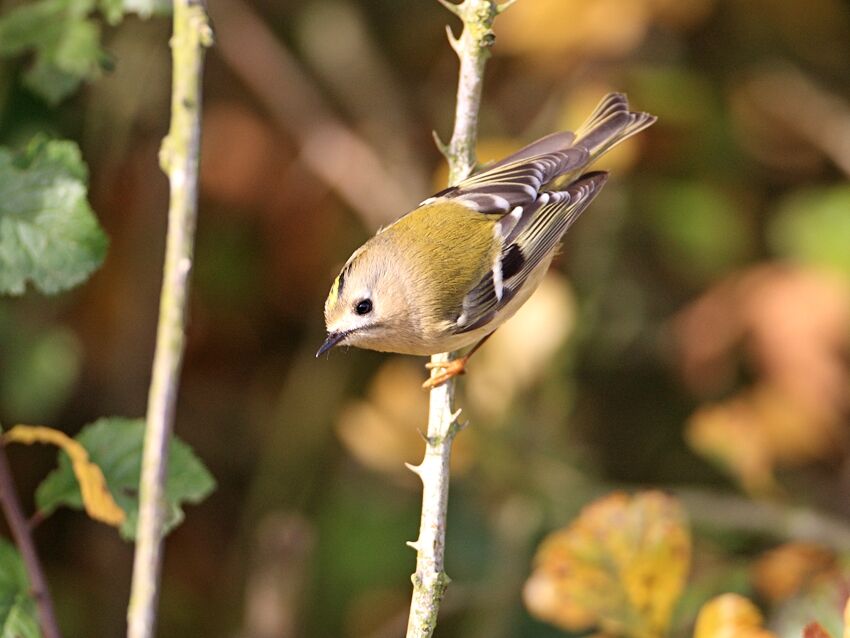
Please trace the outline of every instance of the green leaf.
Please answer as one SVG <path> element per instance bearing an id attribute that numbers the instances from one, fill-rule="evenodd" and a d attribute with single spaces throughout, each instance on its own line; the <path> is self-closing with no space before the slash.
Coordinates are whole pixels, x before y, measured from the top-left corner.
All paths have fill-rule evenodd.
<path id="1" fill-rule="evenodd" d="M 826 267 L 850 276 L 850 186 L 841 185 L 794 192 L 781 203 L 779 210 L 769 229 L 769 240 L 772 247 L 779 255 L 811 265 Z"/>
<path id="2" fill-rule="evenodd" d="M 100 10 L 109 24 L 115 25 L 121 21 L 125 13 L 124 0 L 100 0 L 99 5 Z"/>
<path id="3" fill-rule="evenodd" d="M 24 75 L 24 82 L 32 91 L 41 96 L 49 103 L 54 105 L 78 89 L 81 82 L 98 77 L 102 70 L 111 67 L 110 57 L 100 48 L 100 27 L 95 21 L 84 19 L 64 20 L 58 39 L 40 48 L 33 65 Z"/>
<path id="4" fill-rule="evenodd" d="M 16 153 L 0 147 L 0 293 L 22 294 L 29 280 L 38 290 L 49 294 L 68 289 L 82 282 L 102 263 L 108 243 L 87 201 L 87 170 L 77 145 L 69 141 L 49 141 L 37 137 L 23 153 Z"/>
<path id="5" fill-rule="evenodd" d="M 128 516 L 121 530 L 121 535 L 126 539 L 134 539 L 138 515 L 138 494 L 145 424 L 144 420 L 113 417 L 100 419 L 86 427 L 74 438 L 88 450 L 90 460 L 101 468 L 112 496 Z M 166 485 L 165 533 L 177 526 L 184 518 L 183 503 L 199 503 L 211 493 L 215 486 L 215 481 L 188 445 L 173 437 L 170 447 Z M 62 505 L 82 510 L 82 498 L 67 455 L 63 451 L 59 456 L 59 467 L 47 476 L 36 491 L 36 505 L 46 515 Z"/>
<path id="6" fill-rule="evenodd" d="M 0 18 L 0 55 L 8 56 L 31 52 L 34 57 L 33 64 L 23 77 L 27 86 L 51 104 L 56 104 L 78 88 L 81 82 L 97 77 L 110 60 L 100 46 L 100 29 L 97 23 L 87 17 L 94 8 L 94 0 L 41 0 L 19 6 Z"/>
<path id="7" fill-rule="evenodd" d="M 33 63 L 24 75 L 24 83 L 53 106 L 77 90 L 81 83 L 97 78 L 103 70 L 111 68 L 111 59 L 101 46 L 99 24 L 93 18 L 98 9 L 109 24 L 118 24 L 127 13 L 135 13 L 144 18 L 169 13 L 172 3 L 168 0 L 40 0 L 21 5 L 0 18 L 0 56 L 8 57 L 28 53 L 33 53 Z"/>
<path id="8" fill-rule="evenodd" d="M 148 18 L 152 16 L 157 16 L 170 15 L 172 8 L 172 4 L 171 0 L 100 0 L 100 10 L 107 18 L 107 20 L 114 24 L 115 22 L 120 21 L 120 17 L 126 14 L 134 13 L 143 18 Z"/>
<path id="9" fill-rule="evenodd" d="M 0 638 L 40 638 L 41 634 L 37 623 L 35 602 L 30 593 L 29 583 L 20 554 L 14 546 L 4 539 L 0 539 Z"/>
<path id="10" fill-rule="evenodd" d="M 709 281 L 743 263 L 752 250 L 751 237 L 739 206 L 729 195 L 719 188 L 695 181 L 671 180 L 655 184 L 648 194 L 648 209 L 652 211 L 650 220 L 659 242 L 660 253 L 676 270 L 699 282 Z"/>

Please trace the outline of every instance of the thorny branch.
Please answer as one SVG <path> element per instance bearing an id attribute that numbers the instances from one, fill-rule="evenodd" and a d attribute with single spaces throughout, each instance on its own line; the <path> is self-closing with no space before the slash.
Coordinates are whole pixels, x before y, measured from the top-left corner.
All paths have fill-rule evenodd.
<path id="1" fill-rule="evenodd" d="M 454 380 L 431 389 L 424 460 L 417 466 L 408 466 L 421 478 L 423 485 L 423 500 L 419 536 L 415 542 L 408 543 L 417 551 L 416 570 L 412 577 L 413 590 L 406 638 L 429 638 L 435 630 L 440 603 L 450 580 L 444 569 L 444 551 L 449 482 L 449 468 L 452 442 L 461 427 L 458 421 L 459 411 L 453 410 Z M 500 6 L 493 0 L 464 0 L 460 5 L 440 0 L 443 5 L 463 21 L 463 31 L 458 38 L 448 29 L 449 42 L 458 55 L 460 63 L 454 130 L 448 146 L 436 141 L 449 162 L 449 185 L 468 176 L 476 165 L 475 152 L 479 108 L 481 99 L 484 69 L 494 41 L 492 26 L 496 16 L 508 3 Z M 451 358 L 450 352 L 432 356 L 432 362 L 441 362 Z"/>

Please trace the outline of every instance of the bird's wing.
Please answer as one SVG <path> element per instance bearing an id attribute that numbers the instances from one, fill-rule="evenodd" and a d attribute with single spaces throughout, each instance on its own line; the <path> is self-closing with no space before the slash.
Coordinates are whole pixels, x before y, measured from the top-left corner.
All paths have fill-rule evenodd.
<path id="1" fill-rule="evenodd" d="M 564 190 L 541 193 L 531 205 L 516 208 L 497 223 L 497 233 L 502 245 L 491 267 L 480 280 L 464 297 L 460 314 L 456 322 L 455 333 L 469 332 L 485 325 L 512 299 L 531 273 L 554 250 L 564 234 L 599 192 L 607 179 L 607 172 L 595 172 L 586 174 L 573 182 Z"/>
<path id="2" fill-rule="evenodd" d="M 574 133 L 569 131 L 552 134 L 538 140 L 500 161 L 425 200 L 423 205 L 442 198 L 455 200 L 480 213 L 494 215 L 506 215 L 518 206 L 526 207 L 534 204 L 543 187 L 548 185 L 548 190 L 561 190 L 562 183 L 569 183 L 593 161 L 615 145 L 646 128 L 656 121 L 655 117 L 646 113 L 630 111 L 626 95 L 612 92 L 603 98 L 590 116 Z"/>
<path id="3" fill-rule="evenodd" d="M 590 156 L 589 160 L 593 161 L 617 144 L 652 125 L 658 118 L 647 113 L 630 111 L 627 97 L 621 93 L 610 93 L 603 98 L 588 118 L 576 131 L 574 145 L 583 147 L 588 150 Z"/>
<path id="4" fill-rule="evenodd" d="M 582 147 L 563 148 L 545 153 L 547 148 L 560 144 L 569 144 L 573 138 L 572 133 L 558 133 L 538 141 L 499 163 L 472 176 L 422 202 L 426 204 L 442 198 L 455 200 L 480 213 L 496 215 L 507 215 L 514 207 L 532 205 L 536 200 L 542 186 L 560 174 L 579 169 L 589 161 L 589 151 Z M 541 150 L 545 152 L 529 156 L 528 153 L 535 153 Z"/>

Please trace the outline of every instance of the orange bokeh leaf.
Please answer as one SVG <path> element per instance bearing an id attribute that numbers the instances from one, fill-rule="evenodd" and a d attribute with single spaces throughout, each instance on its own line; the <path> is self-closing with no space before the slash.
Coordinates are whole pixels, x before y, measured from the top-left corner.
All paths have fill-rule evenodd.
<path id="1" fill-rule="evenodd" d="M 763 628 L 763 616 L 753 603 L 746 598 L 737 594 L 728 593 L 713 598 L 702 607 L 697 618 L 694 634 L 694 638 L 775 638 L 775 634 Z"/>
<path id="2" fill-rule="evenodd" d="M 818 622 L 811 622 L 803 629 L 803 638 L 832 638 L 828 631 L 826 631 Z"/>
<path id="3" fill-rule="evenodd" d="M 120 527 L 125 519 L 125 512 L 117 504 L 108 490 L 104 476 L 99 466 L 90 462 L 88 452 L 81 444 L 58 430 L 43 426 L 16 425 L 3 435 L 3 443 L 13 442 L 28 445 L 38 443 L 55 445 L 65 451 L 70 458 L 75 476 L 79 484 L 85 510 L 91 518 L 115 527 Z"/>
<path id="4" fill-rule="evenodd" d="M 684 586 L 690 560 L 691 541 L 684 511 L 675 499 L 656 490 L 630 496 L 624 493 L 614 493 L 587 506 L 570 526 L 551 535 L 542 543 L 535 561 L 535 568 L 525 587 L 524 596 L 527 607 L 536 616 L 566 629 L 576 632 L 596 625 L 606 634 L 644 638 L 654 638 L 665 634 L 674 607 Z"/>
<path id="5" fill-rule="evenodd" d="M 685 381 L 699 394 L 711 397 L 732 384 L 740 357 L 744 355 L 755 371 L 756 382 L 722 401 L 704 404 L 690 417 L 686 436 L 693 449 L 722 463 L 751 493 L 776 491 L 775 471 L 779 468 L 799 466 L 816 461 L 834 459 L 844 449 L 847 439 L 846 420 L 850 383 L 850 371 L 845 354 L 850 343 L 846 327 L 850 319 L 850 290 L 843 279 L 822 271 L 781 264 L 762 264 L 732 276 L 713 287 L 679 314 L 673 325 L 679 347 L 680 367 Z"/>
<path id="6" fill-rule="evenodd" d="M 819 581 L 837 578 L 837 561 L 835 553 L 829 549 L 820 545 L 804 542 L 789 542 L 772 549 L 760 557 L 754 564 L 751 570 L 751 579 L 756 589 L 762 597 L 773 603 L 781 602 L 790 598 Z"/>

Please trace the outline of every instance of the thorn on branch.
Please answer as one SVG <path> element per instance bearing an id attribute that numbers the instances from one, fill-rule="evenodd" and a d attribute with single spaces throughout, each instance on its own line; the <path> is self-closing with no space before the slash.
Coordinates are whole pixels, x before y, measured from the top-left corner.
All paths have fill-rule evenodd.
<path id="1" fill-rule="evenodd" d="M 418 552 L 420 551 L 420 548 L 418 540 L 416 541 L 408 541 L 407 540 L 406 545 Z"/>
<path id="2" fill-rule="evenodd" d="M 448 145 L 442 141 L 437 132 L 434 129 L 432 132 L 432 136 L 435 144 L 440 153 L 448 160 L 449 158 L 450 149 Z"/>
<path id="3" fill-rule="evenodd" d="M 517 0 L 507 0 L 497 6 L 497 14 L 501 14 L 513 5 Z"/>
<path id="4" fill-rule="evenodd" d="M 460 422 L 459 418 L 462 411 L 463 410 L 459 409 L 451 415 L 450 419 L 450 423 L 448 432 L 448 436 L 453 438 L 455 436 L 469 425 L 469 421 L 467 420 Z"/>
<path id="5" fill-rule="evenodd" d="M 450 25 L 446 25 L 446 32 L 448 41 L 452 49 L 454 50 L 456 54 L 461 55 L 461 44 L 459 38 L 455 36 L 452 30 Z"/>
<path id="6" fill-rule="evenodd" d="M 415 474 L 421 478 L 422 474 L 421 465 L 416 465 L 409 463 L 404 463 L 405 467 Z"/>

